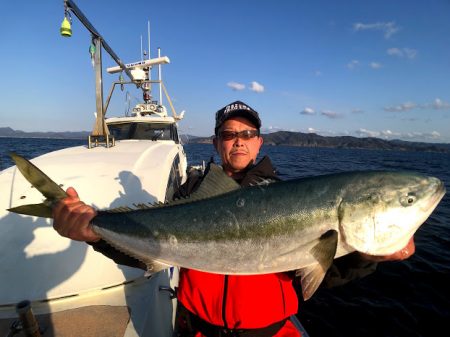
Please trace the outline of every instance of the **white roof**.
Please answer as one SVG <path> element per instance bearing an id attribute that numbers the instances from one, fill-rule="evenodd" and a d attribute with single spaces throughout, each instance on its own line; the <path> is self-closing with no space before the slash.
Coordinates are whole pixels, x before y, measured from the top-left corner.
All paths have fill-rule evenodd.
<path id="1" fill-rule="evenodd" d="M 105 119 L 105 120 L 107 124 L 120 123 L 162 123 L 171 124 L 176 123 L 176 120 L 172 117 L 166 116 L 168 117 L 163 117 L 155 115 L 149 115 L 151 116 L 146 115 L 148 116 L 144 116 L 122 117 L 110 117 Z"/>

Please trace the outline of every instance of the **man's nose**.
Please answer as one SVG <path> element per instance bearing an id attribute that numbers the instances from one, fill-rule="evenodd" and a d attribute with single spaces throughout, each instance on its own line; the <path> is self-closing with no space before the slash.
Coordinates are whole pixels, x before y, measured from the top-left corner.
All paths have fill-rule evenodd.
<path id="1" fill-rule="evenodd" d="M 241 146 L 243 145 L 243 141 L 240 137 L 236 137 L 234 140 L 234 146 Z"/>

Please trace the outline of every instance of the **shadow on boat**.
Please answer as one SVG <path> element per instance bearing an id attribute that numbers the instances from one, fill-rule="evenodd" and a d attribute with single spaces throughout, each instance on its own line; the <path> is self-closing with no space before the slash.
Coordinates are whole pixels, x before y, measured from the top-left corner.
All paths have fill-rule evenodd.
<path id="1" fill-rule="evenodd" d="M 77 271 L 84 261 L 88 247 L 84 243 L 68 240 L 47 240 L 49 236 L 55 238 L 55 232 L 47 219 L 21 216 L 12 212 L 0 219 L 0 235 L 2 242 L 0 258 L 1 274 L 1 307 L 3 311 L 13 307 L 22 300 L 38 299 L 46 299 L 53 289 L 68 281 L 73 274 Z M 8 319 L 0 316 L 0 334 L 6 336 L 14 319 Z M 40 300 L 39 305 L 39 311 L 47 312 L 51 309 L 45 300 Z M 42 326 L 47 332 L 49 336 L 53 334 L 51 325 Z M 62 265 L 61 261 L 71 261 Z M 6 291 L 9 287 L 10 291 Z"/>
<path id="2" fill-rule="evenodd" d="M 140 336 L 170 336 L 173 332 L 172 318 L 174 307 L 172 296 L 170 280 L 173 278 L 174 269 L 165 270 L 155 274 L 148 278 L 141 277 L 133 280 L 131 280 L 130 268 L 122 265 L 117 265 L 122 271 L 126 279 L 131 281 L 124 289 L 127 302 L 127 307 L 131 309 L 130 323 Z M 110 209 L 125 207 L 135 208 L 138 205 L 143 204 L 149 207 L 157 201 L 156 197 L 150 194 L 142 188 L 142 184 L 140 179 L 130 171 L 121 171 L 116 179 L 118 179 L 123 188 L 123 192 L 119 190 L 119 197 L 110 203 Z M 131 272 L 134 274 L 135 270 Z"/>
<path id="3" fill-rule="evenodd" d="M 127 335 L 160 335 L 161 330 L 168 331 L 162 335 L 170 335 L 173 328 L 172 324 L 173 304 L 170 291 L 170 280 L 173 270 L 162 271 L 149 278 L 143 277 L 144 271 L 118 264 L 119 274 L 123 273 L 123 280 L 114 285 L 108 284 L 97 292 L 95 296 L 104 296 L 108 299 L 98 301 L 86 300 L 85 292 L 89 290 L 89 279 L 101 278 L 107 271 L 89 261 L 93 254 L 102 260 L 100 253 L 88 253 L 92 248 L 85 243 L 62 238 L 54 230 L 50 219 L 31 217 L 5 212 L 5 216 L 0 219 L 0 235 L 2 242 L 0 249 L 0 285 L 2 290 L 0 294 L 0 335 L 5 336 L 13 331 L 10 327 L 18 321 L 15 311 L 17 303 L 29 299 L 43 336 L 77 335 L 74 331 L 83 331 L 82 336 L 123 336 L 127 331 Z M 110 208 L 114 208 L 142 203 L 154 203 L 157 199 L 143 189 L 140 179 L 130 171 L 122 171 L 116 177 L 124 191 L 118 191 L 118 197 L 110 203 Z M 69 310 L 60 310 L 64 301 L 71 304 L 66 306 Z M 81 267 L 87 263 L 89 268 Z M 86 335 L 88 326 L 91 331 Z M 130 334 L 128 330 L 137 331 Z"/>

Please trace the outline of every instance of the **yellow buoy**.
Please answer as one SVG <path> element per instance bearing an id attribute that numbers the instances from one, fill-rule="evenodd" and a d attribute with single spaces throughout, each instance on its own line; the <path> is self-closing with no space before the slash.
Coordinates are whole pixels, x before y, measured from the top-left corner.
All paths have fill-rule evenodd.
<path id="1" fill-rule="evenodd" d="M 72 33 L 70 21 L 65 17 L 62 22 L 60 30 L 61 35 L 64 37 L 71 37 Z"/>

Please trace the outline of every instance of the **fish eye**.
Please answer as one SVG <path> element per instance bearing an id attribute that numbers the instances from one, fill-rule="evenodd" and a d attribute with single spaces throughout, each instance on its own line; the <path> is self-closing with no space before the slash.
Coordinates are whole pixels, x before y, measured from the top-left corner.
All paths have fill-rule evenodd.
<path id="1" fill-rule="evenodd" d="M 416 196 L 414 194 L 410 193 L 405 196 L 401 197 L 400 201 L 402 205 L 406 207 L 410 206 L 414 204 L 416 200 Z"/>

